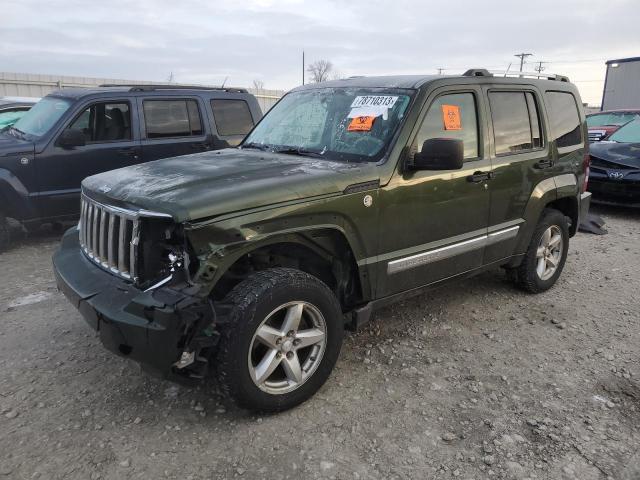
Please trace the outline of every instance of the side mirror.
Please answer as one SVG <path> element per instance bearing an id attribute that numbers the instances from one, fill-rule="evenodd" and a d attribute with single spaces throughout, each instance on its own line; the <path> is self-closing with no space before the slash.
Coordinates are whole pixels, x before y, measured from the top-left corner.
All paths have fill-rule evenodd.
<path id="1" fill-rule="evenodd" d="M 408 167 L 413 170 L 452 170 L 461 169 L 463 165 L 464 151 L 464 146 L 462 140 L 447 138 L 433 138 L 427 140 L 423 143 L 422 150 L 414 154 L 412 161 L 410 160 Z"/>
<path id="2" fill-rule="evenodd" d="M 64 148 L 69 148 L 82 146 L 86 145 L 86 138 L 84 134 L 81 130 L 77 129 L 65 129 L 61 134 L 58 139 L 57 144 Z"/>

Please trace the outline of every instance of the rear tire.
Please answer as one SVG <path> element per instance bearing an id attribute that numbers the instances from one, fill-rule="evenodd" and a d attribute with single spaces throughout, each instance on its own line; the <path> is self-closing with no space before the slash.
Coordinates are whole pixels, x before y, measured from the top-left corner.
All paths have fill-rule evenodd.
<path id="1" fill-rule="evenodd" d="M 0 253 L 7 249 L 10 243 L 11 238 L 10 237 L 10 227 L 6 217 L 1 211 L 0 214 Z"/>
<path id="2" fill-rule="evenodd" d="M 563 269 L 567 257 L 569 242 L 569 232 L 567 218 L 560 212 L 554 209 L 545 209 L 537 226 L 532 236 L 531 241 L 521 264 L 511 272 L 515 277 L 516 286 L 531 293 L 540 293 L 549 289 L 555 284 Z"/>
<path id="3" fill-rule="evenodd" d="M 317 278 L 301 271 L 285 268 L 274 268 L 252 274 L 233 289 L 224 300 L 225 308 L 229 308 L 221 339 L 217 362 L 219 379 L 223 388 L 238 406 L 255 411 L 276 412 L 291 408 L 310 398 L 327 380 L 336 362 L 341 348 L 344 325 L 340 306 L 333 292 Z"/>

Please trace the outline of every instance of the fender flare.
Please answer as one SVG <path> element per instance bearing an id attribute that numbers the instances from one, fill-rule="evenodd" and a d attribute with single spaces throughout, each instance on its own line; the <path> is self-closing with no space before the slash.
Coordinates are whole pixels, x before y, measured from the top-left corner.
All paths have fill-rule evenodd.
<path id="1" fill-rule="evenodd" d="M 220 246 L 208 253 L 206 259 L 201 259 L 201 264 L 195 277 L 207 285 L 207 290 L 211 291 L 234 263 L 244 256 L 261 248 L 279 244 L 296 244 L 310 249 L 319 256 L 327 259 L 337 256 L 344 259 L 344 255 L 336 255 L 340 252 L 332 252 L 322 248 L 320 244 L 311 239 L 320 232 L 326 232 L 330 234 L 339 236 L 346 245 L 353 261 L 353 265 L 357 274 L 364 298 L 369 298 L 371 293 L 373 273 L 368 265 L 358 265 L 356 253 L 351 242 L 343 228 L 337 225 L 327 224 L 309 225 L 303 228 L 265 234 L 254 238 Z"/>
<path id="2" fill-rule="evenodd" d="M 34 217 L 34 210 L 30 200 L 29 192 L 22 182 L 9 170 L 0 168 L 0 208 L 2 208 L 6 216 L 22 221 Z"/>
<path id="3" fill-rule="evenodd" d="M 578 186 L 577 177 L 573 174 L 561 174 L 541 181 L 536 185 L 532 192 L 525 208 L 524 216 L 525 222 L 520 232 L 515 253 L 517 256 L 523 254 L 529 246 L 530 238 L 541 216 L 544 209 L 550 204 L 560 199 L 569 198 L 577 202 L 577 194 Z"/>

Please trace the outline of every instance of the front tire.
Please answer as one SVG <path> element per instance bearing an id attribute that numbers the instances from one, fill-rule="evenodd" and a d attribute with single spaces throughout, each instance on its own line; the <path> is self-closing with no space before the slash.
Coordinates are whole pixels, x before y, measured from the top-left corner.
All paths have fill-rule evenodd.
<path id="1" fill-rule="evenodd" d="M 274 412 L 289 409 L 309 399 L 327 380 L 338 358 L 343 338 L 343 320 L 340 306 L 333 292 L 316 277 L 294 269 L 274 268 L 253 274 L 239 284 L 227 295 L 224 302 L 229 309 L 228 320 L 224 327 L 217 361 L 220 384 L 239 407 L 257 411 Z"/>
<path id="2" fill-rule="evenodd" d="M 554 209 L 545 209 L 532 237 L 531 241 L 521 265 L 514 270 L 516 283 L 521 289 L 533 293 L 540 293 L 549 289 L 555 284 L 563 269 L 567 257 L 569 242 L 569 232 L 567 218 L 560 212 Z"/>

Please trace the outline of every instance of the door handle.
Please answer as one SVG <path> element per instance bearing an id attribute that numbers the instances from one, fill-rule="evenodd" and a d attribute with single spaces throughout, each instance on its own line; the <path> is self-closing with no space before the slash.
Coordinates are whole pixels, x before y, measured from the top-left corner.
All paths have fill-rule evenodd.
<path id="1" fill-rule="evenodd" d="M 552 167 L 555 163 L 551 160 L 549 159 L 545 159 L 537 162 L 534 166 L 535 168 L 539 169 L 543 169 Z"/>
<path id="2" fill-rule="evenodd" d="M 137 149 L 133 148 L 124 148 L 116 150 L 119 154 L 127 156 L 132 157 L 137 160 L 139 155 L 139 153 Z"/>
<path id="3" fill-rule="evenodd" d="M 207 143 L 202 142 L 204 143 L 194 143 L 190 144 L 191 149 L 198 150 L 206 150 L 210 148 L 210 145 Z"/>
<path id="4" fill-rule="evenodd" d="M 493 176 L 493 172 L 489 172 L 477 171 L 471 175 L 467 176 L 467 181 L 473 183 L 480 183 L 484 181 L 490 180 Z"/>

